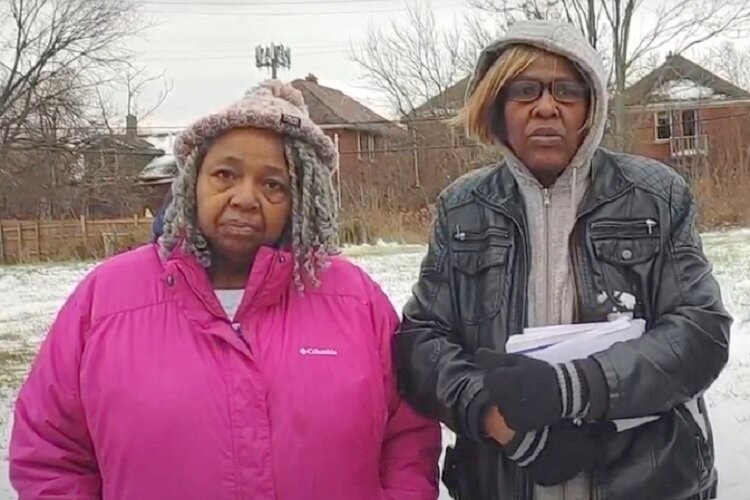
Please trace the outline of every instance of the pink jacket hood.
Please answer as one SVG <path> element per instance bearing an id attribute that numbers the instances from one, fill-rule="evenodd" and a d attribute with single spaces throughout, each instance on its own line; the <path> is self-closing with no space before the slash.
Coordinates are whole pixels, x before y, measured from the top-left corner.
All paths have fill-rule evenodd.
<path id="1" fill-rule="evenodd" d="M 163 263 L 151 244 L 107 261 L 88 274 L 60 311 L 18 396 L 10 447 L 10 478 L 21 499 L 117 499 L 390 500 L 432 500 L 437 498 L 437 461 L 440 451 L 439 425 L 417 415 L 396 393 L 390 351 L 398 319 L 386 296 L 362 270 L 338 257 L 321 276 L 321 287 L 300 294 L 293 287 L 291 255 L 264 247 L 257 256 L 234 322 L 228 320 L 214 293 L 205 270 L 193 258 L 179 253 Z"/>

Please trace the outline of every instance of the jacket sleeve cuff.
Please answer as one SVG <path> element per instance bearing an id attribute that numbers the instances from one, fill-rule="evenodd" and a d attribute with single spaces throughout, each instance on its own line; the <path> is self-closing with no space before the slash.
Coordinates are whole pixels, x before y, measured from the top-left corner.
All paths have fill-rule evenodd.
<path id="1" fill-rule="evenodd" d="M 581 374 L 587 388 L 589 409 L 586 415 L 586 420 L 599 420 L 603 418 L 607 411 L 609 403 L 609 393 L 604 373 L 598 362 L 594 359 L 590 357 L 585 359 L 576 361 L 576 367 Z"/>
<path id="2" fill-rule="evenodd" d="M 481 389 L 474 397 L 469 404 L 467 411 L 467 426 L 470 437 L 478 441 L 482 441 L 488 438 L 484 428 L 484 418 L 490 406 L 490 402 L 488 393 L 485 389 Z"/>
<path id="3" fill-rule="evenodd" d="M 524 433 L 517 433 L 511 441 L 504 447 L 504 451 L 507 457 L 522 467 L 527 467 L 537 459 L 544 449 L 548 440 L 550 430 L 549 426 L 536 431 L 532 431 Z"/>

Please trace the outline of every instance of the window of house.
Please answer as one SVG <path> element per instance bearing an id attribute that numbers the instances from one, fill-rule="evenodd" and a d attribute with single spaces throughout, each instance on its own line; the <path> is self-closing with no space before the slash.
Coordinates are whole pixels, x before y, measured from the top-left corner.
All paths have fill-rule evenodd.
<path id="1" fill-rule="evenodd" d="M 681 113 L 682 131 L 682 135 L 688 137 L 695 137 L 697 134 L 697 115 L 696 110 L 692 109 L 688 110 L 683 110 Z"/>
<path id="2" fill-rule="evenodd" d="M 673 136 L 672 131 L 672 122 L 671 113 L 668 111 L 658 111 L 655 116 L 656 136 L 656 140 L 665 140 L 669 139 Z"/>
<path id="3" fill-rule="evenodd" d="M 372 134 L 367 134 L 367 148 L 368 156 L 370 160 L 374 160 L 375 156 L 376 148 L 376 139 L 374 135 Z"/>
<path id="4" fill-rule="evenodd" d="M 376 139 L 375 135 L 365 132 L 357 132 L 357 143 L 358 159 L 367 159 L 372 160 L 375 158 L 376 148 Z"/>

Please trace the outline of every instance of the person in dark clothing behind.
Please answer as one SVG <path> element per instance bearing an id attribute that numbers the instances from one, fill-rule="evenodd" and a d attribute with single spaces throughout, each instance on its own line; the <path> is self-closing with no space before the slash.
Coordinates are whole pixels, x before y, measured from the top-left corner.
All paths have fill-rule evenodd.
<path id="1" fill-rule="evenodd" d="M 686 182 L 667 166 L 647 158 L 608 151 L 600 147 L 607 117 L 607 72 L 597 52 L 573 25 L 548 21 L 518 22 L 482 52 L 467 90 L 467 102 L 458 119 L 474 139 L 499 148 L 505 161 L 468 174 L 446 189 L 437 199 L 437 218 L 413 294 L 404 309 L 404 319 L 396 348 L 401 391 L 417 410 L 450 426 L 458 434 L 456 446 L 447 453 L 443 479 L 454 497 L 464 500 L 699 500 L 715 498 L 717 481 L 711 427 L 702 395 L 727 364 L 731 318 L 726 311 L 696 228 L 696 203 Z M 606 321 L 616 314 L 645 319 L 646 330 L 641 338 L 616 344 L 587 358 L 554 366 L 522 355 L 504 354 L 508 337 L 535 326 Z M 618 432 L 613 429 L 613 420 L 656 415 L 658 420 Z"/>
<path id="2" fill-rule="evenodd" d="M 157 211 L 154 217 L 152 224 L 152 241 L 156 242 L 163 233 L 164 227 L 164 217 L 166 210 L 170 203 L 172 198 L 171 189 L 169 189 L 166 194 L 164 200 L 162 204 Z"/>

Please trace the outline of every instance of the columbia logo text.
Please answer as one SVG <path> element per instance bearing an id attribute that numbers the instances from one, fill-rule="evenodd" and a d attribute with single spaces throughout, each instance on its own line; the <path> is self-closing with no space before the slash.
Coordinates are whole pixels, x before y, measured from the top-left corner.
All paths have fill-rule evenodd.
<path id="1" fill-rule="evenodd" d="M 304 356 L 308 355 L 323 356 L 337 356 L 338 352 L 334 349 L 328 348 L 306 348 L 302 347 L 304 348 L 300 348 L 300 354 Z"/>

